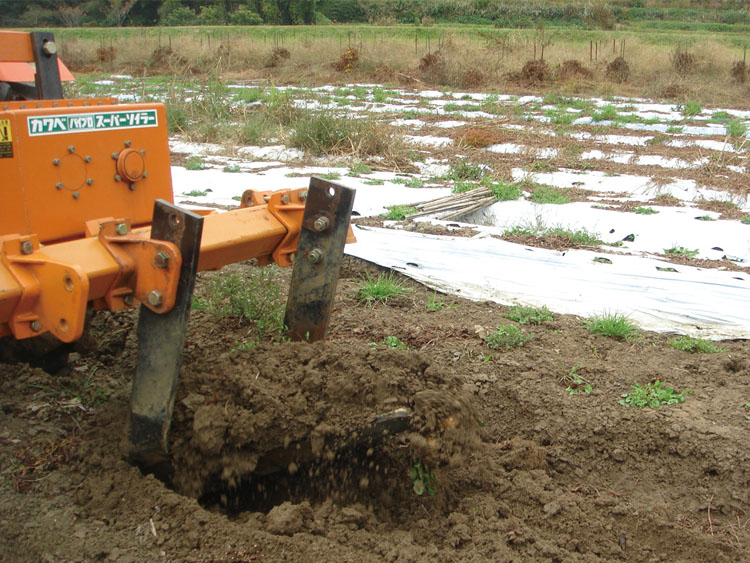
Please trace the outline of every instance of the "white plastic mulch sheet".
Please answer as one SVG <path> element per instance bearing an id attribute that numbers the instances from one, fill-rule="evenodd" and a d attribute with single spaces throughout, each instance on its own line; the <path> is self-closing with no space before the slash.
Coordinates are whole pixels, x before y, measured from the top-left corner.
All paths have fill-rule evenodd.
<path id="1" fill-rule="evenodd" d="M 434 236 L 396 230 L 355 227 L 356 244 L 347 245 L 346 253 L 401 272 L 436 290 L 476 300 L 488 300 L 505 304 L 545 305 L 555 312 L 585 316 L 607 313 L 624 314 L 644 329 L 662 332 L 680 332 L 712 339 L 745 338 L 750 334 L 750 276 L 742 272 L 722 271 L 677 265 L 651 258 L 606 254 L 577 250 L 562 252 L 524 246 L 481 235 L 473 238 Z M 595 262 L 597 256 L 607 257 L 612 264 Z M 666 268 L 677 271 L 661 271 L 656 268 Z"/>

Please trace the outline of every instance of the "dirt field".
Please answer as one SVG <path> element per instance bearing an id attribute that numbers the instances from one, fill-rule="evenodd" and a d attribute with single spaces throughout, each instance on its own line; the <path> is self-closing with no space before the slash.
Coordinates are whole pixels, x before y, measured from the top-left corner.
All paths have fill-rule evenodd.
<path id="1" fill-rule="evenodd" d="M 7 561 L 489 561 L 739 561 L 748 559 L 748 414 L 750 349 L 745 341 L 723 342 L 721 354 L 691 354 L 670 348 L 667 336 L 646 333 L 631 343 L 589 334 L 578 318 L 562 316 L 521 330 L 536 335 L 522 347 L 507 351 L 490 350 L 480 336 L 509 321 L 504 306 L 439 296 L 407 279 L 405 296 L 371 308 L 355 299 L 363 275 L 375 267 L 348 257 L 343 268 L 327 343 L 266 343 L 248 351 L 231 351 L 247 330 L 230 319 L 217 320 L 198 310 L 192 314 L 171 439 L 176 474 L 169 486 L 124 462 L 128 392 L 136 349 L 133 314 L 98 314 L 91 329 L 94 353 L 74 352 L 69 367 L 54 376 L 24 365 L 0 364 L 0 473 L 0 559 Z M 626 408 L 617 401 L 632 385 L 658 379 L 689 393 L 684 403 L 653 409 Z M 374 417 L 402 406 L 414 410 L 414 432 L 387 437 L 372 444 L 354 438 Z M 409 470 L 416 457 L 435 470 L 437 493 L 416 495 Z M 575 365 L 592 386 L 591 394 L 569 394 L 562 379 Z M 312 456 L 287 463 L 283 449 L 310 443 Z M 395 335 L 408 349 L 390 349 L 383 340 Z"/>

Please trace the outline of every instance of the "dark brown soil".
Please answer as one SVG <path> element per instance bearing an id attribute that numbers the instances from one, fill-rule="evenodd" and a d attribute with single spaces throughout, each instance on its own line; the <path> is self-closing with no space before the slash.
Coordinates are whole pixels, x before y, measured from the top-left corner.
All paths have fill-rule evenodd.
<path id="1" fill-rule="evenodd" d="M 691 354 L 671 348 L 668 336 L 645 333 L 629 343 L 587 333 L 579 318 L 558 315 L 539 326 L 520 325 L 504 317 L 507 307 L 436 294 L 407 279 L 405 296 L 369 308 L 355 298 L 363 276 L 379 273 L 373 265 L 346 258 L 340 279 L 327 343 L 262 343 L 250 350 L 234 350 L 249 331 L 234 320 L 212 318 L 202 311 L 192 312 L 170 440 L 176 476 L 170 486 L 124 462 L 129 391 L 135 356 L 134 313 L 98 314 L 91 325 L 92 351 L 72 354 L 70 366 L 53 376 L 24 364 L 0 364 L 0 559 L 4 561 L 559 561 L 747 561 L 750 446 L 747 440 L 750 391 L 750 348 L 746 341 L 723 342 L 720 354 Z M 633 386 L 658 379 L 688 393 L 685 402 L 654 409 L 627 408 L 617 402 Z M 413 412 L 412 432 L 367 441 L 364 431 L 375 417 L 402 407 Z M 489 348 L 481 338 L 501 324 L 515 324 L 532 339 L 519 348 L 503 351 Z M 416 495 L 409 470 L 417 464 L 436 475 L 436 495 Z M 566 390 L 571 371 L 590 382 L 592 393 L 570 395 Z M 409 349 L 393 349 L 394 337 Z"/>

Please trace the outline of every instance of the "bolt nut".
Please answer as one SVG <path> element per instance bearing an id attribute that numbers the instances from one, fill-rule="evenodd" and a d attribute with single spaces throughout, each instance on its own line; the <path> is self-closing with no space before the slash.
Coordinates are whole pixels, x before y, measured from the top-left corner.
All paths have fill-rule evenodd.
<path id="1" fill-rule="evenodd" d="M 148 176 L 148 172 L 144 170 L 144 171 L 142 175 L 143 178 L 147 178 Z"/>
<path id="2" fill-rule="evenodd" d="M 76 190 L 73 194 L 73 198 L 76 199 L 80 198 L 80 193 L 77 191 Z"/>
<path id="3" fill-rule="evenodd" d="M 60 160 L 59 158 L 55 158 L 54 160 L 53 158 L 53 165 L 55 166 L 59 166 L 60 164 Z"/>
<path id="4" fill-rule="evenodd" d="M 91 178 L 87 178 L 86 180 L 86 184 L 88 185 L 92 185 L 94 182 L 95 181 Z"/>
<path id="5" fill-rule="evenodd" d="M 32 242 L 27 240 L 28 241 L 23 241 L 21 244 L 21 253 L 25 255 L 31 254 L 33 251 L 33 244 Z"/>
<path id="6" fill-rule="evenodd" d="M 290 200 L 289 196 L 290 195 L 286 194 L 282 196 L 281 199 L 282 204 L 289 204 Z"/>
<path id="7" fill-rule="evenodd" d="M 64 186 L 62 182 L 57 182 L 56 184 L 56 188 L 59 189 L 63 189 Z"/>
<path id="8" fill-rule="evenodd" d="M 125 305 L 129 307 L 133 306 L 134 302 L 134 297 L 132 294 L 128 294 L 123 297 L 123 301 Z"/>
<path id="9" fill-rule="evenodd" d="M 135 191 L 136 189 L 136 185 L 135 183 L 131 183 L 130 185 L 129 183 L 129 188 L 131 191 Z"/>
<path id="10" fill-rule="evenodd" d="M 75 152 L 75 146 L 73 145 L 71 145 L 67 147 L 68 152 L 72 154 L 73 153 Z"/>
<path id="11" fill-rule="evenodd" d="M 127 224 L 125 223 L 119 223 L 118 225 L 117 223 L 115 230 L 118 235 L 123 235 L 127 234 L 128 230 Z"/>
<path id="12" fill-rule="evenodd" d="M 154 258 L 154 263 L 157 268 L 164 269 L 168 267 L 169 261 L 169 256 L 164 252 L 158 252 Z"/>
<path id="13" fill-rule="evenodd" d="M 161 305 L 162 301 L 162 293 L 157 290 L 152 290 L 147 297 L 148 303 L 152 306 L 157 307 Z"/>
<path id="14" fill-rule="evenodd" d="M 92 157 L 88 155 L 84 157 L 84 160 L 86 163 L 90 163 L 92 159 Z"/>
<path id="15" fill-rule="evenodd" d="M 313 224 L 313 227 L 316 232 L 322 232 L 330 228 L 331 224 L 329 219 L 324 216 L 316 218 Z"/>
<path id="16" fill-rule="evenodd" d="M 57 46 L 55 42 L 51 41 L 47 41 L 43 43 L 42 50 L 46 55 L 51 56 L 57 53 Z"/>
<path id="17" fill-rule="evenodd" d="M 308 190 L 304 190 L 299 192 L 298 196 L 301 201 L 305 201 L 307 199 L 308 195 Z"/>
<path id="18" fill-rule="evenodd" d="M 114 176 L 114 180 L 117 182 L 120 182 L 122 179 L 120 175 L 119 174 L 115 174 Z"/>
<path id="19" fill-rule="evenodd" d="M 36 332 L 40 332 L 43 328 L 41 322 L 37 320 L 35 320 L 31 322 L 31 329 Z"/>
<path id="20" fill-rule="evenodd" d="M 132 143 L 131 142 L 130 140 L 126 140 L 124 143 L 125 148 L 126 147 L 130 147 Z"/>
<path id="21" fill-rule="evenodd" d="M 323 260 L 323 253 L 320 249 L 316 248 L 315 248 L 309 252 L 308 256 L 308 260 L 313 264 L 318 263 Z"/>
<path id="22" fill-rule="evenodd" d="M 119 157 L 119 153 L 115 152 L 113 152 L 112 154 L 111 152 L 111 157 L 113 160 L 117 160 Z"/>

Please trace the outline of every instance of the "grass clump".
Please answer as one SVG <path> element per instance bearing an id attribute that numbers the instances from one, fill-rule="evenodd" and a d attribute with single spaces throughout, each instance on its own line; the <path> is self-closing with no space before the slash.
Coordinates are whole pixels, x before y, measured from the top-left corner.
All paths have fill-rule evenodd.
<path id="1" fill-rule="evenodd" d="M 493 349 L 499 349 L 503 348 L 506 350 L 517 348 L 533 338 L 534 334 L 524 335 L 520 329 L 514 325 L 499 325 L 494 333 L 487 335 L 484 339 L 486 344 Z"/>
<path id="2" fill-rule="evenodd" d="M 594 316 L 584 321 L 584 325 L 591 334 L 597 334 L 614 338 L 619 340 L 630 341 L 636 338 L 640 333 L 636 325 L 629 320 L 626 316 L 615 313 L 613 314 L 608 313 L 600 315 Z"/>
<path id="3" fill-rule="evenodd" d="M 636 208 L 635 208 L 634 212 L 637 214 L 646 215 L 658 214 L 660 212 L 650 207 L 646 207 L 640 206 Z"/>
<path id="4" fill-rule="evenodd" d="M 452 164 L 450 171 L 446 174 L 445 178 L 449 180 L 460 181 L 480 181 L 485 174 L 485 169 L 480 165 L 462 160 Z"/>
<path id="5" fill-rule="evenodd" d="M 744 136 L 747 132 L 747 125 L 739 119 L 733 119 L 726 124 L 726 131 L 728 136 L 735 137 L 739 137 Z"/>
<path id="6" fill-rule="evenodd" d="M 242 274 L 222 273 L 210 276 L 199 289 L 193 301 L 193 309 L 206 311 L 209 315 L 219 318 L 232 318 L 237 320 L 239 324 L 251 327 L 252 338 L 255 342 L 266 339 L 281 339 L 284 329 L 284 317 L 285 299 L 278 282 L 278 267 L 269 266 L 261 268 L 253 268 Z"/>
<path id="7" fill-rule="evenodd" d="M 397 337 L 393 335 L 389 335 L 384 338 L 383 343 L 387 348 L 401 350 L 407 350 L 407 345 L 403 342 Z"/>
<path id="8" fill-rule="evenodd" d="M 549 321 L 553 320 L 553 313 L 545 306 L 539 308 L 527 306 L 516 305 L 509 308 L 509 312 L 504 315 L 508 319 L 518 322 L 520 324 L 534 324 L 538 325 L 545 321 Z"/>
<path id="9" fill-rule="evenodd" d="M 415 207 L 404 205 L 395 205 L 388 208 L 388 212 L 385 214 L 381 214 L 381 218 L 382 217 L 388 220 L 404 220 L 407 216 L 418 212 L 418 209 Z"/>
<path id="10" fill-rule="evenodd" d="M 544 185 L 537 185 L 531 193 L 530 198 L 532 202 L 540 204 L 565 204 L 570 202 L 570 197 L 566 195 L 564 190 L 550 186 Z"/>
<path id="11" fill-rule="evenodd" d="M 669 256 L 676 256 L 681 257 L 692 258 L 696 257 L 699 253 L 699 249 L 690 250 L 682 246 L 676 245 L 668 249 L 664 249 L 664 253 Z"/>
<path id="12" fill-rule="evenodd" d="M 211 190 L 192 190 L 190 191 L 182 194 L 185 196 L 194 197 L 200 197 L 208 195 L 206 194 Z"/>
<path id="13" fill-rule="evenodd" d="M 404 282 L 396 280 L 391 272 L 387 274 L 379 274 L 375 280 L 368 275 L 363 279 L 357 291 L 356 295 L 358 300 L 368 305 L 373 306 L 377 303 L 381 303 L 385 304 L 390 300 L 405 294 L 407 290 L 404 286 Z"/>
<path id="14" fill-rule="evenodd" d="M 627 407 L 650 408 L 657 408 L 663 405 L 677 404 L 685 402 L 685 395 L 693 390 L 685 390 L 681 392 L 675 391 L 673 387 L 666 387 L 663 382 L 657 380 L 644 385 L 639 384 L 633 385 L 631 393 L 626 393 L 622 395 L 622 399 L 618 401 L 619 404 Z"/>
<path id="15" fill-rule="evenodd" d="M 669 340 L 669 343 L 672 347 L 678 350 L 691 353 L 707 353 L 709 354 L 722 352 L 726 350 L 719 347 L 711 341 L 705 339 L 695 338 L 688 336 L 683 336 Z"/>
<path id="16" fill-rule="evenodd" d="M 441 310 L 446 307 L 446 303 L 442 300 L 437 297 L 437 293 L 433 291 L 433 294 L 429 296 L 427 302 L 426 306 L 427 310 L 432 312 Z"/>
<path id="17" fill-rule="evenodd" d="M 184 164 L 184 168 L 191 171 L 202 170 L 206 168 L 205 164 L 201 158 L 197 156 L 191 156 L 186 159 Z"/>
<path id="18" fill-rule="evenodd" d="M 510 184 L 502 182 L 497 182 L 489 185 L 488 187 L 493 196 L 499 201 L 507 201 L 516 200 L 520 198 L 523 192 L 517 184 Z"/>

